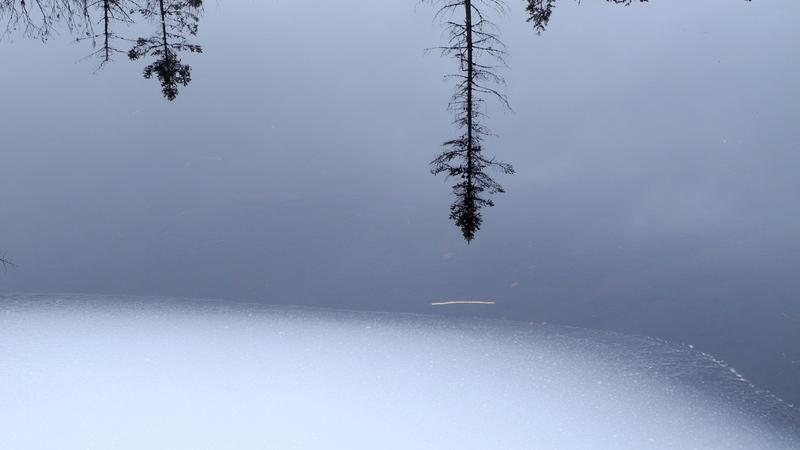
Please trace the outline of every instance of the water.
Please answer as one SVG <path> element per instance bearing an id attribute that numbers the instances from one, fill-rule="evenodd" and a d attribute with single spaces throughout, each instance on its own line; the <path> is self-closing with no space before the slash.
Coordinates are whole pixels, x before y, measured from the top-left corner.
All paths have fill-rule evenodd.
<path id="1" fill-rule="evenodd" d="M 457 135 L 446 107 L 453 85 L 440 78 L 455 69 L 454 61 L 423 50 L 442 43 L 441 26 L 432 22 L 433 8 L 410 1 L 222 1 L 206 3 L 191 43 L 202 45 L 203 53 L 180 52 L 181 60 L 192 67 L 190 82 L 169 102 L 158 79 L 143 79 L 143 70 L 157 59 L 150 55 L 131 62 L 123 52 L 98 71 L 97 47 L 61 27 L 44 43 L 13 31 L 0 42 L 0 56 L 8 69 L 0 72 L 0 247 L 19 267 L 0 276 L 1 292 L 75 292 L 220 298 L 262 303 L 519 319 L 645 335 L 695 347 L 725 361 L 757 386 L 793 403 L 800 403 L 800 282 L 794 270 L 800 262 L 797 167 L 800 76 L 796 1 L 654 1 L 622 7 L 602 1 L 559 1 L 546 31 L 537 36 L 521 2 L 510 2 L 507 16 L 493 16 L 511 55 L 503 73 L 513 114 L 489 102 L 487 123 L 499 136 L 485 139 L 486 152 L 514 165 L 515 175 L 493 174 L 506 189 L 484 213 L 484 224 L 468 246 L 448 216 L 451 180 L 431 176 L 429 162 L 441 151 L 440 143 Z M 114 27 L 126 38 L 151 37 L 158 29 L 152 21 Z M 496 301 L 492 306 L 432 307 L 431 302 L 452 300 Z M 119 39 L 115 45 L 127 53 L 133 43 Z"/>
<path id="2" fill-rule="evenodd" d="M 152 448 L 507 448 L 798 448 L 800 413 L 742 379 L 733 369 L 696 350 L 651 339 L 585 329 L 503 321 L 284 307 L 155 297 L 52 295 L 3 296 L 0 311 L 0 351 L 2 442 L 14 448 Z"/>

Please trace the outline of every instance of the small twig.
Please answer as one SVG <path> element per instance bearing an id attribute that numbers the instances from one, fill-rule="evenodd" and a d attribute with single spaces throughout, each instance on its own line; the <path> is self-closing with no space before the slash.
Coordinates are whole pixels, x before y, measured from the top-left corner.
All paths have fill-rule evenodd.
<path id="1" fill-rule="evenodd" d="M 494 301 L 469 301 L 463 300 L 465 301 L 454 301 L 432 302 L 431 305 L 434 306 L 440 306 L 458 304 L 472 304 L 493 305 L 497 303 Z"/>

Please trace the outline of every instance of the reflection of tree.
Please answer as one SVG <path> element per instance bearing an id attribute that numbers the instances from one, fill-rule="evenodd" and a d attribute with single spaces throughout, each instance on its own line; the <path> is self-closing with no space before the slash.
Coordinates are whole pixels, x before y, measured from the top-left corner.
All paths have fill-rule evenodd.
<path id="1" fill-rule="evenodd" d="M 155 20 L 159 26 L 158 31 L 150 37 L 137 39 L 135 46 L 128 53 L 130 60 L 137 60 L 146 56 L 151 56 L 157 58 L 154 62 L 146 66 L 143 73 L 144 77 L 148 79 L 155 74 L 161 83 L 163 95 L 169 100 L 174 100 L 178 93 L 178 84 L 185 86 L 191 81 L 191 67 L 181 62 L 178 53 L 184 51 L 195 53 L 201 53 L 202 49 L 200 45 L 188 43 L 187 35 L 196 35 L 198 28 L 199 12 L 202 7 L 202 0 L 148 0 L 146 6 L 140 10 L 141 15 Z"/>
<path id="2" fill-rule="evenodd" d="M 443 19 L 449 38 L 447 45 L 440 47 L 442 54 L 454 57 L 460 63 L 458 72 L 447 77 L 456 79 L 456 87 L 449 106 L 455 116 L 455 123 L 463 135 L 442 144 L 446 149 L 432 161 L 432 174 L 442 173 L 459 178 L 452 190 L 456 198 L 450 209 L 450 216 L 460 228 L 464 237 L 468 242 L 472 240 L 482 224 L 481 208 L 485 206 L 494 206 L 493 201 L 486 195 L 503 192 L 503 188 L 486 171 L 490 169 L 498 169 L 507 174 L 513 173 L 512 166 L 483 155 L 482 139 L 491 132 L 482 123 L 484 112 L 484 96 L 494 97 L 508 107 L 507 97 L 494 87 L 505 82 L 495 71 L 496 64 L 504 64 L 505 47 L 494 31 L 496 27 L 483 15 L 486 9 L 502 10 L 505 6 L 498 0 L 441 0 L 437 16 Z M 463 21 L 452 19 L 463 14 Z"/>
<path id="3" fill-rule="evenodd" d="M 0 20 L 5 26 L 3 37 L 15 31 L 21 31 L 24 36 L 43 40 L 47 40 L 55 31 L 56 27 L 63 22 L 70 31 L 81 31 L 86 25 L 85 19 L 87 10 L 85 0 L 0 0 Z"/>
<path id="4" fill-rule="evenodd" d="M 95 44 L 98 39 L 101 41 L 100 47 L 91 55 L 100 58 L 100 68 L 111 60 L 114 53 L 125 53 L 116 47 L 114 41 L 127 40 L 115 32 L 112 27 L 115 23 L 128 24 L 134 23 L 131 13 L 137 5 L 131 1 L 127 0 L 95 0 L 87 5 L 90 9 L 99 10 L 100 16 L 96 23 L 101 29 L 100 31 L 87 33 L 89 35 L 79 40 L 91 39 Z"/>
<path id="5" fill-rule="evenodd" d="M 3 270 L 7 270 L 9 268 L 15 268 L 16 266 L 11 260 L 4 255 L 4 254 L 0 253 L 0 267 L 4 268 L 3 269 Z"/>
<path id="6" fill-rule="evenodd" d="M 527 21 L 533 23 L 534 30 L 539 34 L 544 31 L 545 31 L 549 23 L 553 10 L 555 6 L 556 0 L 526 0 L 527 4 L 526 9 L 529 15 Z M 636 0 L 605 0 L 608 2 L 627 6 L 636 1 Z M 639 2 L 647 2 L 650 0 L 638 0 Z"/>
<path id="7" fill-rule="evenodd" d="M 133 48 L 127 52 L 131 61 L 150 56 L 156 59 L 144 68 L 144 77 L 149 79 L 154 75 L 159 79 L 164 96 L 171 101 L 177 97 L 179 84 L 185 86 L 191 81 L 191 67 L 181 61 L 179 54 L 185 51 L 196 53 L 202 52 L 202 46 L 188 42 L 188 36 L 196 36 L 198 28 L 199 16 L 202 6 L 202 0 L 0 0 L 0 21 L 5 27 L 0 34 L 0 39 L 19 31 L 23 36 L 47 41 L 60 28 L 66 28 L 77 36 L 78 41 L 90 41 L 97 48 L 90 56 L 99 58 L 101 67 L 113 59 L 113 54 L 125 52 L 119 49 L 120 42 L 129 40 L 116 32 L 115 25 L 131 25 L 140 17 L 150 19 L 158 25 L 158 30 L 152 36 L 138 38 Z"/>
<path id="8" fill-rule="evenodd" d="M 436 15 L 444 24 L 449 38 L 447 45 L 439 47 L 443 55 L 452 56 L 459 62 L 459 71 L 448 77 L 456 79 L 456 89 L 449 106 L 455 115 L 455 123 L 462 132 L 461 136 L 444 143 L 445 150 L 432 161 L 432 173 L 456 177 L 458 181 L 452 187 L 456 199 L 450 207 L 450 216 L 460 228 L 465 239 L 471 242 L 482 223 L 481 208 L 495 205 L 488 195 L 504 192 L 503 187 L 486 172 L 491 169 L 496 169 L 506 174 L 514 173 L 512 166 L 483 155 L 482 139 L 491 132 L 481 123 L 484 118 L 484 96 L 494 97 L 507 108 L 508 104 L 506 96 L 497 90 L 496 86 L 504 84 L 504 80 L 495 71 L 497 65 L 504 65 L 505 47 L 499 39 L 495 26 L 485 18 L 484 11 L 502 12 L 506 9 L 504 0 L 431 0 L 438 8 Z M 527 20 L 532 23 L 537 34 L 546 30 L 556 4 L 556 0 L 526 0 Z M 612 3 L 628 5 L 638 0 L 605 0 Z"/>
<path id="9" fill-rule="evenodd" d="M 556 0 L 527 0 L 527 6 L 526 8 L 529 14 L 528 21 L 533 23 L 534 28 L 538 34 L 544 31 L 549 23 Z"/>

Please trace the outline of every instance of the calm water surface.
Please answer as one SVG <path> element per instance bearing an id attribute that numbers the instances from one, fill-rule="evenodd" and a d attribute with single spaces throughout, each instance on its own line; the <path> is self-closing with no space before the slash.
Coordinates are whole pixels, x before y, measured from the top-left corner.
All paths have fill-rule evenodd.
<path id="1" fill-rule="evenodd" d="M 521 0 L 509 3 L 506 15 L 491 14 L 508 49 L 505 92 L 513 112 L 487 100 L 486 123 L 497 136 L 484 139 L 485 154 L 513 164 L 516 174 L 492 173 L 505 189 L 483 213 L 483 226 L 469 245 L 448 217 L 453 179 L 430 175 L 430 162 L 456 133 L 447 107 L 454 83 L 441 77 L 458 69 L 456 61 L 425 50 L 446 40 L 431 5 L 399 0 L 318 2 L 221 0 L 168 3 L 197 17 L 172 15 L 171 43 L 182 63 L 174 68 L 176 93 L 159 82 L 158 18 L 116 13 L 109 62 L 105 62 L 102 10 L 91 10 L 91 29 L 81 28 L 79 10 L 71 33 L 62 19 L 46 37 L 19 24 L 0 41 L 0 93 L 0 249 L 18 265 L 0 276 L 1 292 L 67 292 L 208 297 L 275 304 L 520 319 L 638 334 L 691 345 L 730 364 L 748 380 L 790 402 L 800 402 L 800 280 L 795 273 L 800 261 L 798 197 L 800 95 L 799 2 L 789 0 L 767 2 L 662 0 L 623 6 L 601 1 L 558 1 L 546 30 L 538 36 Z M 446 300 L 492 300 L 495 305 L 432 307 L 429 303 Z M 14 1 L 0 0 L 7 21 Z"/>

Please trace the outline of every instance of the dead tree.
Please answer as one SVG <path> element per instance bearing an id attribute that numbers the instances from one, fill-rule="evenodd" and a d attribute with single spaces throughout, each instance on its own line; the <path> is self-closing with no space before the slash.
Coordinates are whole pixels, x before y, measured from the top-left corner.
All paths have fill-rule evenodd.
<path id="1" fill-rule="evenodd" d="M 98 70 L 102 68 L 105 64 L 111 61 L 114 54 L 121 53 L 125 53 L 116 46 L 115 41 L 129 41 L 115 32 L 113 27 L 117 24 L 123 24 L 128 25 L 134 23 L 131 13 L 139 6 L 131 0 L 91 0 L 87 7 L 92 11 L 99 11 L 100 16 L 95 23 L 100 30 L 95 32 L 93 28 L 84 36 L 77 40 L 91 40 L 95 48 L 99 39 L 100 45 L 98 49 L 88 56 L 91 57 L 97 57 L 100 61 Z"/>
<path id="2" fill-rule="evenodd" d="M 153 36 L 138 38 L 135 45 L 128 53 L 130 60 L 137 60 L 146 56 L 151 56 L 157 58 L 154 62 L 146 66 L 143 72 L 144 78 L 149 79 L 155 74 L 161 84 L 164 97 L 171 101 L 178 96 L 178 85 L 187 86 L 191 80 L 191 66 L 183 63 L 178 56 L 179 52 L 186 51 L 193 53 L 201 53 L 202 49 L 200 45 L 189 43 L 187 36 L 193 36 L 197 34 L 200 11 L 202 7 L 202 0 L 147 0 L 146 6 L 139 11 L 142 15 L 155 21 L 158 25 L 158 30 Z"/>
<path id="3" fill-rule="evenodd" d="M 444 24 L 448 38 L 447 45 L 436 48 L 444 55 L 452 57 L 458 61 L 458 72 L 446 77 L 456 80 L 455 91 L 448 106 L 455 116 L 454 123 L 461 132 L 461 136 L 443 143 L 444 150 L 431 163 L 433 175 L 443 173 L 458 180 L 451 188 L 455 198 L 450 208 L 450 217 L 461 230 L 464 238 L 469 242 L 474 238 L 482 223 L 481 208 L 495 206 L 489 195 L 504 192 L 503 187 L 491 177 L 488 171 L 495 169 L 507 174 L 513 174 L 513 167 L 484 155 L 483 139 L 492 132 L 482 123 L 485 118 L 485 97 L 493 97 L 508 109 L 508 98 L 496 88 L 504 84 L 504 79 L 496 73 L 497 66 L 505 66 L 506 50 L 496 31 L 496 27 L 483 14 L 488 10 L 502 12 L 505 7 L 501 0 L 437 0 L 437 16 Z"/>
<path id="4" fill-rule="evenodd" d="M 4 29 L 0 38 L 9 36 L 13 32 L 19 31 L 26 37 L 38 39 L 46 41 L 56 32 L 58 27 L 64 25 L 70 32 L 83 33 L 88 26 L 87 17 L 87 7 L 86 0 L 0 0 L 0 23 L 4 23 Z"/>

